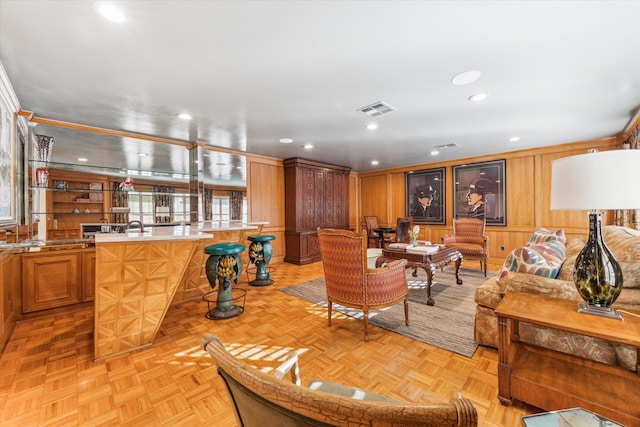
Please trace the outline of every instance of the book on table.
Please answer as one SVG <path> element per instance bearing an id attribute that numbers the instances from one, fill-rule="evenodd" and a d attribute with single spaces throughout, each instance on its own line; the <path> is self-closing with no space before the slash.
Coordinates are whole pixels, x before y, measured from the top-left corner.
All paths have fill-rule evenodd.
<path id="1" fill-rule="evenodd" d="M 425 254 L 432 254 L 437 253 L 439 249 L 439 245 L 432 245 L 428 246 L 410 246 L 406 248 L 406 251 L 410 253 Z"/>

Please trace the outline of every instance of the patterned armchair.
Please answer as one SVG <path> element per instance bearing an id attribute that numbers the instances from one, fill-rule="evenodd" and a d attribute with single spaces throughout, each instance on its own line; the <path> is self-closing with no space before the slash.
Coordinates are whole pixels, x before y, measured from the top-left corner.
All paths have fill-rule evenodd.
<path id="1" fill-rule="evenodd" d="M 336 383 L 314 380 L 306 387 L 302 386 L 299 373 L 297 352 L 292 352 L 278 367 L 267 373 L 234 356 L 214 335 L 206 334 L 200 340 L 201 347 L 215 360 L 218 373 L 223 380 L 232 402 L 238 425 L 246 427 L 275 426 L 342 426 L 346 424 L 364 426 L 431 426 L 436 427 L 477 426 L 477 411 L 472 401 L 461 397 L 460 393 L 454 391 L 448 403 L 430 395 L 421 395 L 421 404 L 398 401 L 363 390 Z M 283 379 L 288 372 L 291 376 L 291 382 Z"/>
<path id="2" fill-rule="evenodd" d="M 320 248 L 323 260 L 328 304 L 328 325 L 331 325 L 332 306 L 334 302 L 343 306 L 362 310 L 364 323 L 364 340 L 368 342 L 368 317 L 369 311 L 393 305 L 404 301 L 405 323 L 409 326 L 408 307 L 408 287 L 405 276 L 406 259 L 394 261 L 381 268 L 375 269 L 368 269 L 367 262 L 367 245 L 365 233 L 360 234 L 346 230 L 318 228 L 318 232 Z"/>
<path id="3" fill-rule="evenodd" d="M 487 262 L 489 257 L 488 242 L 488 238 L 485 234 L 485 220 L 477 218 L 459 218 L 453 220 L 453 235 L 449 236 L 442 236 L 442 242 L 447 245 L 452 245 L 457 247 L 459 251 L 463 256 L 463 260 L 475 259 L 480 261 L 480 265 L 484 272 L 485 278 L 487 274 Z"/>

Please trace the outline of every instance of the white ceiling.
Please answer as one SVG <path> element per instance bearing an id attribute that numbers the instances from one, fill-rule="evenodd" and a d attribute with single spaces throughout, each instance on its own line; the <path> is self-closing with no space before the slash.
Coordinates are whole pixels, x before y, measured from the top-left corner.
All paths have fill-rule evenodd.
<path id="1" fill-rule="evenodd" d="M 128 1 L 116 2 L 127 17 L 123 24 L 110 23 L 97 13 L 94 1 L 0 0 L 0 58 L 23 110 L 33 112 L 36 117 L 143 134 L 185 142 L 197 141 L 237 153 L 247 152 L 281 158 L 300 157 L 347 166 L 363 172 L 619 135 L 628 129 L 640 111 L 640 1 Z M 188 174 L 188 158 L 183 147 L 115 137 L 94 138 L 96 134 L 70 131 L 39 125 L 34 132 L 56 136 L 52 161 L 75 163 L 78 156 L 89 157 L 91 165 L 144 168 Z M 374 120 L 355 110 L 381 100 L 397 109 Z M 453 86 L 450 81 L 457 73 L 479 69 L 482 78 L 467 86 Z M 205 168 L 205 174 L 215 173 L 214 166 L 234 159 L 217 159 Z M 468 101 L 470 95 L 485 91 L 489 96 L 482 102 Z M 429 154 L 435 146 L 457 144 L 434 157 Z M 191 124 L 177 118 L 179 112 L 188 112 L 195 117 Z M 365 129 L 370 121 L 379 123 L 376 132 Z M 135 154 L 146 149 L 152 156 L 141 159 Z M 279 144 L 279 138 L 293 138 L 293 144 Z M 306 142 L 315 145 L 311 151 L 302 147 Z M 522 138 L 516 143 L 507 140 L 514 136 Z"/>

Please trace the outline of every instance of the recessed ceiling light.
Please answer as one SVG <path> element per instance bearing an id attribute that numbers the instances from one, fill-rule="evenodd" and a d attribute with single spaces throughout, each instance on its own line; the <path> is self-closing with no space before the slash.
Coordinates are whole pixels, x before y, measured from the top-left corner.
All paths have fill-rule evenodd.
<path id="1" fill-rule="evenodd" d="M 303 146 L 303 147 L 308 150 L 312 149 L 313 147 L 313 145 L 309 143 L 308 143 Z"/>
<path id="2" fill-rule="evenodd" d="M 453 77 L 451 81 L 452 84 L 458 86 L 466 85 L 474 82 L 481 77 L 481 72 L 474 70 L 470 70 L 472 71 L 467 71 L 459 74 Z"/>
<path id="3" fill-rule="evenodd" d="M 81 157 L 82 158 L 78 158 L 77 161 L 83 162 L 87 162 L 88 160 L 87 158 Z"/>
<path id="4" fill-rule="evenodd" d="M 293 139 L 289 138 L 283 138 L 279 139 L 279 142 L 284 144 L 288 144 L 293 143 Z"/>
<path id="5" fill-rule="evenodd" d="M 120 23 L 124 22 L 126 18 L 123 12 L 112 4 L 106 4 L 106 3 L 99 6 L 99 11 L 103 17 L 113 22 Z"/>
<path id="6" fill-rule="evenodd" d="M 378 128 L 378 124 L 372 122 L 367 125 L 367 129 L 370 130 L 376 130 Z"/>
<path id="7" fill-rule="evenodd" d="M 147 153 L 138 153 L 137 155 L 140 157 L 146 157 L 150 155 Z"/>
<path id="8" fill-rule="evenodd" d="M 473 95 L 468 98 L 471 101 L 480 101 L 485 99 L 486 97 L 487 99 L 487 94 L 482 92 Z"/>
<path id="9" fill-rule="evenodd" d="M 190 114 L 186 113 L 182 113 L 178 114 L 178 117 L 183 120 L 192 120 L 192 116 Z"/>
<path id="10" fill-rule="evenodd" d="M 510 143 L 511 142 L 515 142 L 520 140 L 520 137 L 516 136 L 509 138 Z"/>
<path id="11" fill-rule="evenodd" d="M 379 164 L 379 161 L 375 160 L 374 159 L 371 163 L 373 166 L 374 164 L 374 166 Z"/>
<path id="12" fill-rule="evenodd" d="M 433 150 L 430 152 L 431 156 L 437 156 L 440 152 L 437 150 Z"/>

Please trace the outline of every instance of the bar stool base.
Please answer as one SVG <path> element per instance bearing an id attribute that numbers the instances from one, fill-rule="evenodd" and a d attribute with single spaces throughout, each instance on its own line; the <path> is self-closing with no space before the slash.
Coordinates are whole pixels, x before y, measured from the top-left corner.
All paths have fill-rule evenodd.
<path id="1" fill-rule="evenodd" d="M 203 295 L 202 298 L 207 303 L 208 307 L 205 317 L 210 320 L 219 320 L 232 318 L 238 316 L 243 313 L 246 300 L 246 289 L 232 289 L 232 299 L 219 301 L 217 299 L 218 290 L 209 292 Z M 227 309 L 221 309 L 217 308 L 218 302 L 223 303 L 229 301 L 233 301 L 234 305 Z"/>

